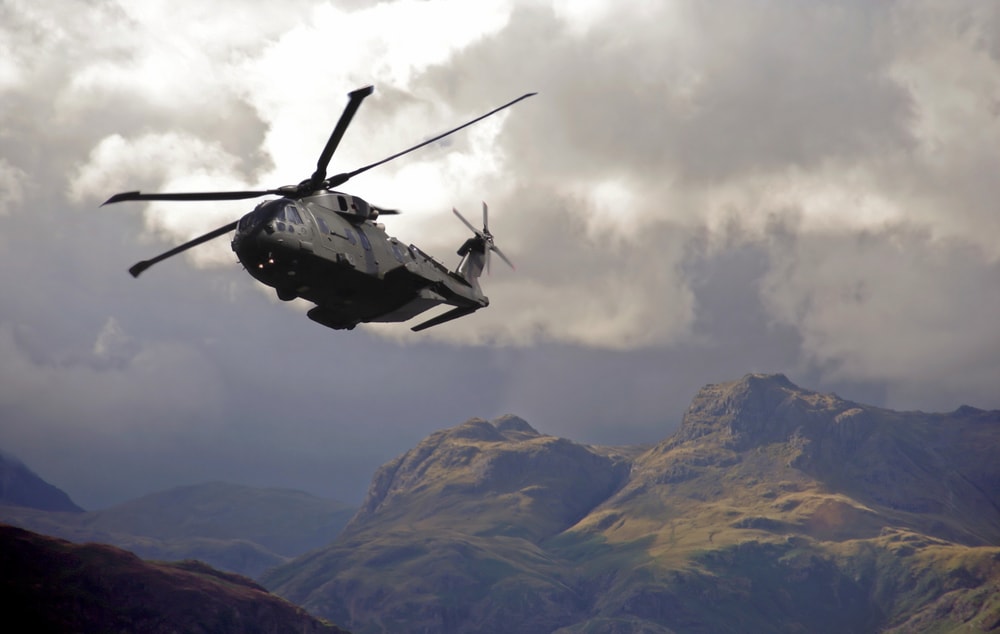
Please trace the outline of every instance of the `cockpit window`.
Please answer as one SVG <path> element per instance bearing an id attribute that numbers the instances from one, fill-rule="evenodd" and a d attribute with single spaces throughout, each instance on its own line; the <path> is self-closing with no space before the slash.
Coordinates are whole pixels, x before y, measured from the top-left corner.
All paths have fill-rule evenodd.
<path id="1" fill-rule="evenodd" d="M 269 200 L 258 204 L 254 210 L 241 218 L 238 225 L 238 229 L 242 231 L 248 230 L 256 226 L 261 222 L 267 219 L 274 204 L 280 204 L 280 200 Z"/>
<path id="2" fill-rule="evenodd" d="M 285 218 L 288 222 L 298 224 L 303 224 L 301 217 L 296 207 L 292 203 L 288 203 L 284 208 L 284 212 Z"/>

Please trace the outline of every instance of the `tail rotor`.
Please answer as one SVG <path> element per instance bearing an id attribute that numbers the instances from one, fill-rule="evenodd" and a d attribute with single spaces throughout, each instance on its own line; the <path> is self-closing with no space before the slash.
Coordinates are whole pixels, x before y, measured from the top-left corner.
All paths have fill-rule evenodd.
<path id="1" fill-rule="evenodd" d="M 517 270 L 509 258 L 496 246 L 494 237 L 488 226 L 488 205 L 483 201 L 483 229 L 478 229 L 472 224 L 453 207 L 453 212 L 476 236 L 467 240 L 458 251 L 459 255 L 466 256 L 472 253 L 481 254 L 484 260 L 485 269 L 489 272 L 490 262 L 490 254 L 494 252 L 507 264 L 513 269 Z"/>

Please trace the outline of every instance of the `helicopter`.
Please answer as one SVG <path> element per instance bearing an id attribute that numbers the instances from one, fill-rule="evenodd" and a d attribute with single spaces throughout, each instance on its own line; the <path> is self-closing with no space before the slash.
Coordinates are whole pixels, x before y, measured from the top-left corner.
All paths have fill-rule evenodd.
<path id="1" fill-rule="evenodd" d="M 385 232 L 378 216 L 397 214 L 396 210 L 379 208 L 356 196 L 334 190 L 351 178 L 450 135 L 538 93 L 528 93 L 463 124 L 395 154 L 352 171 L 327 177 L 327 168 L 347 128 L 365 98 L 374 93 L 371 84 L 348 93 L 348 102 L 320 155 L 315 172 L 301 183 L 263 190 L 183 193 L 145 193 L 133 191 L 114 194 L 101 206 L 126 201 L 229 201 L 271 196 L 241 218 L 128 268 L 134 278 L 156 263 L 235 230 L 230 247 L 251 277 L 275 289 L 278 298 L 286 302 L 300 298 L 315 304 L 306 314 L 311 320 L 333 329 L 352 329 L 362 322 L 404 322 L 436 306 L 447 305 L 450 309 L 411 328 L 415 332 L 469 315 L 490 305 L 478 282 L 482 272 L 489 269 L 490 253 L 496 253 L 508 266 L 515 266 L 497 246 L 488 224 L 488 206 L 483 202 L 483 227 L 479 230 L 453 207 L 453 213 L 474 233 L 457 250 L 461 258 L 455 270 L 450 270 L 414 245 L 405 245 Z"/>

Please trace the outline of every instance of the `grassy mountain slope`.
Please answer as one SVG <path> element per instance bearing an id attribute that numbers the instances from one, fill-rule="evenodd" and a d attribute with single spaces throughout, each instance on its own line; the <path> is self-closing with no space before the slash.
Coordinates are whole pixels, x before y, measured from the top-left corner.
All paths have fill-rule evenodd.
<path id="1" fill-rule="evenodd" d="M 336 542 L 265 575 L 264 584 L 310 610 L 362 632 L 728 632 L 959 631 L 964 627 L 1000 631 L 1000 484 L 995 448 L 1000 446 L 1000 413 L 963 408 L 951 414 L 898 413 L 800 389 L 781 376 L 750 375 L 739 381 L 706 387 L 696 396 L 677 434 L 644 452 L 590 447 L 539 434 L 520 419 L 476 420 L 435 434 L 377 472 L 364 506 Z"/>

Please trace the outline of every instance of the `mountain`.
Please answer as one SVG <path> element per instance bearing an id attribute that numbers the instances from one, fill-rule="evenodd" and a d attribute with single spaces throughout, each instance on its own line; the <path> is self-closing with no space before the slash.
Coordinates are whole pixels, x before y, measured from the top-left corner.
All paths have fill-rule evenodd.
<path id="1" fill-rule="evenodd" d="M 66 493 L 46 482 L 16 458 L 0 451 L 0 505 L 5 505 L 37 509 L 46 511 L 79 512 L 84 511 L 73 502 Z"/>
<path id="2" fill-rule="evenodd" d="M 0 507 L 0 515 L 5 521 L 28 529 L 78 542 L 102 542 L 125 548 L 144 558 L 168 560 L 197 559 L 224 570 L 253 576 L 309 550 L 322 546 L 333 540 L 354 513 L 355 507 L 292 490 L 259 488 L 217 482 L 176 488 L 151 494 L 104 510 L 76 514 L 48 513 Z"/>
<path id="3" fill-rule="evenodd" d="M 345 631 L 310 616 L 301 609 L 267 592 L 253 581 L 233 574 L 221 573 L 199 562 L 190 561 L 173 564 L 145 562 L 132 554 L 110 546 L 93 544 L 80 545 L 0 524 L 0 593 L 4 598 L 4 619 L 19 631 L 46 632 L 146 632 L 151 634 L 181 632 L 244 633 L 337 634 Z"/>
<path id="4" fill-rule="evenodd" d="M 781 375 L 749 375 L 740 380 L 702 388 L 675 434 L 653 447 L 592 447 L 541 434 L 516 416 L 489 422 L 477 419 L 437 433 L 377 471 L 362 508 L 335 542 L 266 573 L 263 584 L 309 610 L 360 632 L 747 632 L 903 632 L 1000 631 L 1000 464 L 994 454 L 1000 443 L 1000 413 L 964 407 L 949 414 L 888 411 L 801 389 Z"/>
<path id="5" fill-rule="evenodd" d="M 627 452 L 596 449 L 542 434 L 517 417 L 505 417 L 492 423 L 479 419 L 431 435 L 412 450 L 377 470 L 362 508 L 332 546 L 309 554 L 264 576 L 265 584 L 287 597 L 297 596 L 307 610 L 319 609 L 328 619 L 366 623 L 361 631 L 476 631 L 487 621 L 501 622 L 528 609 L 538 614 L 538 631 L 551 631 L 576 612 L 574 593 L 563 565 L 539 545 L 572 525 L 621 486 L 629 471 Z M 467 609 L 473 605 L 484 613 L 471 619 Z M 528 631 L 520 626 L 510 631 Z"/>

